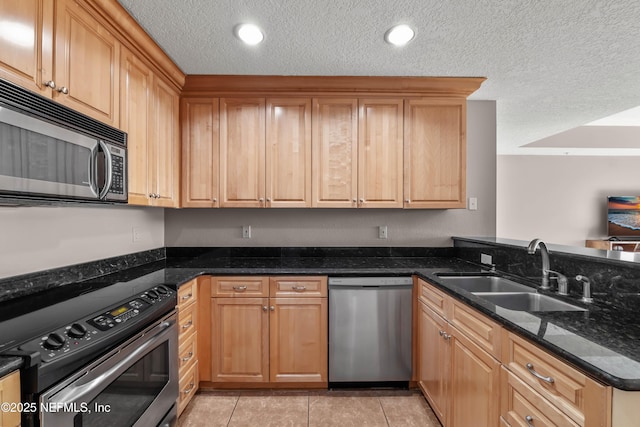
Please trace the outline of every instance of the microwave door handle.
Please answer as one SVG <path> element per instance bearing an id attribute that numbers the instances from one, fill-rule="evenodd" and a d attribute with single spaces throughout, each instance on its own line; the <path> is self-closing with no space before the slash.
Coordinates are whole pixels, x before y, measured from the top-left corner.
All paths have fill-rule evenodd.
<path id="1" fill-rule="evenodd" d="M 91 150 L 88 165 L 88 170 L 89 188 L 96 198 L 99 196 L 98 191 L 96 175 L 97 173 L 97 165 L 98 143 Z"/>
<path id="2" fill-rule="evenodd" d="M 111 153 L 107 144 L 103 141 L 99 139 L 99 143 L 102 149 L 105 154 L 105 172 L 106 176 L 105 185 L 103 189 L 102 188 L 99 195 L 99 199 L 104 199 L 111 188 L 113 179 L 113 159 Z"/>

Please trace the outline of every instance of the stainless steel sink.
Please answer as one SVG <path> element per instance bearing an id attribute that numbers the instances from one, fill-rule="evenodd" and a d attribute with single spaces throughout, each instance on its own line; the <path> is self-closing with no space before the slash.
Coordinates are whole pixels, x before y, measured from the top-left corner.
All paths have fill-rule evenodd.
<path id="1" fill-rule="evenodd" d="M 587 311 L 586 309 L 545 295 L 530 292 L 526 293 L 475 293 L 475 295 L 498 306 L 511 310 L 536 312 L 547 311 Z"/>
<path id="2" fill-rule="evenodd" d="M 442 274 L 437 274 L 438 280 L 470 292 L 532 292 L 534 289 L 525 285 L 498 276 L 476 275 L 464 275 Z"/>

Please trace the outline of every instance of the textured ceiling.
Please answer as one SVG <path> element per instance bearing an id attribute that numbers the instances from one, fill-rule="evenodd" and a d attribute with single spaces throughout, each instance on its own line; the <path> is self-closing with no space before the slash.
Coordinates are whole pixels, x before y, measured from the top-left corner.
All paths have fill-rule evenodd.
<path id="1" fill-rule="evenodd" d="M 587 0 L 326 0 L 118 0 L 186 74 L 192 74 L 467 76 L 480 76 L 488 79 L 469 99 L 497 101 L 498 153 L 526 153 L 530 148 L 519 147 L 618 112 L 640 105 L 640 2 L 636 0 L 619 1 Z M 416 31 L 415 39 L 401 49 L 384 43 L 383 35 L 393 24 L 410 24 Z M 263 29 L 266 38 L 258 46 L 245 46 L 233 36 L 234 26 L 246 22 L 255 23 Z"/>

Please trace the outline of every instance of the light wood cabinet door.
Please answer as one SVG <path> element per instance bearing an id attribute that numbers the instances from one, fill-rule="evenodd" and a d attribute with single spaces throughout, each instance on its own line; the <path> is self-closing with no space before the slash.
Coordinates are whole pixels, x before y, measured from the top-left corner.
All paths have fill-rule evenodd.
<path id="1" fill-rule="evenodd" d="M 263 207 L 265 196 L 265 98 L 220 98 L 220 207 Z"/>
<path id="2" fill-rule="evenodd" d="M 163 207 L 179 207 L 179 147 L 179 96 L 176 90 L 157 77 L 154 81 L 154 96 L 153 139 L 150 145 L 149 156 L 151 164 L 150 182 L 156 196 L 153 200 L 153 205 Z"/>
<path id="3" fill-rule="evenodd" d="M 448 417 L 447 427 L 465 427 L 469 426 L 486 427 L 491 427 L 499 424 L 500 412 L 500 362 L 469 339 L 454 327 L 450 327 L 450 355 L 451 365 L 449 398 L 451 405 Z"/>
<path id="4" fill-rule="evenodd" d="M 20 382 L 20 375 L 18 370 L 0 378 L 0 403 L 17 404 L 21 403 Z M 21 416 L 19 411 L 0 411 L 0 426 L 5 427 L 16 427 L 21 425 Z"/>
<path id="5" fill-rule="evenodd" d="M 270 298 L 270 305 L 271 314 L 270 319 L 270 382 L 326 382 L 328 366 L 328 307 L 327 298 L 306 298 Z"/>
<path id="6" fill-rule="evenodd" d="M 466 100 L 407 100 L 405 106 L 404 173 L 404 208 L 466 208 Z"/>
<path id="7" fill-rule="evenodd" d="M 418 304 L 418 355 L 419 359 L 418 368 L 418 383 L 435 413 L 443 425 L 447 425 L 447 413 L 449 398 L 448 394 L 449 362 L 449 345 L 444 336 L 448 329 L 447 322 L 428 307 L 421 300 Z"/>
<path id="8" fill-rule="evenodd" d="M 403 164 L 403 99 L 359 99 L 358 167 L 358 206 L 366 208 L 398 208 L 403 206 L 402 196 Z"/>
<path id="9" fill-rule="evenodd" d="M 53 99 L 73 109 L 118 128 L 119 110 L 119 66 L 120 44 L 108 30 L 73 0 L 57 0 L 56 5 L 55 48 L 55 65 L 53 78 L 57 86 L 53 93 Z"/>
<path id="10" fill-rule="evenodd" d="M 212 298 L 212 321 L 211 325 L 212 337 L 212 382 L 265 382 L 269 380 L 269 319 L 268 298 Z"/>
<path id="11" fill-rule="evenodd" d="M 311 98 L 269 98 L 266 103 L 266 207 L 311 207 Z"/>
<path id="12" fill-rule="evenodd" d="M 182 207 L 206 208 L 218 207 L 219 145 L 219 98 L 183 98 L 181 102 L 182 148 L 182 189 L 181 193 Z"/>
<path id="13" fill-rule="evenodd" d="M 127 49 L 122 48 L 121 61 L 121 112 L 120 121 L 122 130 L 128 133 L 127 149 L 128 161 L 128 204 L 145 205 L 151 205 L 150 195 L 152 191 L 149 176 L 151 166 L 149 155 L 149 146 L 151 142 L 150 134 L 152 130 L 152 104 L 153 98 L 152 94 L 154 76 L 152 70 Z"/>
<path id="14" fill-rule="evenodd" d="M 52 96 L 51 88 L 45 85 L 52 80 L 53 72 L 53 58 L 52 54 L 53 42 L 53 2 L 45 0 L 3 0 L 0 4 L 0 34 L 0 77 L 8 80 L 22 87 L 48 97 Z"/>
<path id="15" fill-rule="evenodd" d="M 312 131 L 312 206 L 324 208 L 348 208 L 357 206 L 358 154 L 358 101 L 354 98 L 319 98 L 313 100 Z"/>

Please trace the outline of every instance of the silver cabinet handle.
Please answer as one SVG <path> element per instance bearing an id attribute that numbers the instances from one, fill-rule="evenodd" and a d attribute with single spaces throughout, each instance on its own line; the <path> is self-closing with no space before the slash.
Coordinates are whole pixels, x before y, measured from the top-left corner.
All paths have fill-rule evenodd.
<path id="1" fill-rule="evenodd" d="M 264 202 L 264 198 L 259 198 L 259 202 L 262 203 Z"/>
<path id="2" fill-rule="evenodd" d="M 63 86 L 59 88 L 58 87 L 57 91 L 62 94 L 67 95 L 69 92 L 68 88 Z"/>
<path id="3" fill-rule="evenodd" d="M 265 313 L 266 312 L 268 311 L 268 307 L 267 306 L 263 306 L 262 309 Z"/>
<path id="4" fill-rule="evenodd" d="M 445 332 L 446 331 L 440 330 L 439 329 L 439 334 L 441 337 L 444 336 Z"/>
<path id="5" fill-rule="evenodd" d="M 353 204 L 354 203 L 357 203 L 357 199 L 353 198 L 355 199 L 352 199 Z"/>
<path id="6" fill-rule="evenodd" d="M 185 300 L 190 299 L 193 295 L 194 294 L 190 293 L 186 295 L 182 295 L 181 300 Z"/>
<path id="7" fill-rule="evenodd" d="M 212 200 L 213 202 L 217 202 L 217 198 L 213 198 Z"/>
<path id="8" fill-rule="evenodd" d="M 292 286 L 291 289 L 298 292 L 301 292 L 306 290 L 306 286 Z"/>
<path id="9" fill-rule="evenodd" d="M 233 289 L 238 292 L 242 292 L 246 291 L 247 287 L 246 285 L 243 285 L 239 286 L 233 286 Z"/>
<path id="10" fill-rule="evenodd" d="M 54 81 L 52 80 L 46 82 L 43 84 L 47 87 L 54 89 L 56 88 L 56 85 Z"/>
<path id="11" fill-rule="evenodd" d="M 531 363 L 527 363 L 526 366 L 527 370 L 534 376 L 537 378 L 550 384 L 554 383 L 554 378 L 549 376 L 546 377 L 541 375 L 535 371 L 533 366 Z"/>
<path id="12" fill-rule="evenodd" d="M 274 305 L 270 306 L 270 310 L 272 311 L 275 311 L 275 307 L 273 306 Z"/>
<path id="13" fill-rule="evenodd" d="M 411 200 L 410 199 L 406 199 L 405 202 L 407 203 L 411 203 Z"/>
<path id="14" fill-rule="evenodd" d="M 446 333 L 443 336 L 444 339 L 448 341 L 449 340 L 451 339 L 451 335 L 450 335 Z"/>
<path id="15" fill-rule="evenodd" d="M 524 419 L 528 427 L 534 427 L 532 423 L 531 422 L 533 421 L 533 417 L 532 417 L 528 415 L 524 417 Z"/>
<path id="16" fill-rule="evenodd" d="M 193 352 L 189 352 L 187 357 L 183 357 L 181 360 L 183 361 L 181 362 L 186 362 L 192 359 L 193 357 Z"/>
<path id="17" fill-rule="evenodd" d="M 192 392 L 193 391 L 195 387 L 195 383 L 193 381 L 191 384 L 190 382 L 190 387 L 187 389 L 183 390 L 184 395 L 185 394 L 188 394 Z"/>
<path id="18" fill-rule="evenodd" d="M 360 203 L 364 203 L 365 201 L 362 197 L 360 200 Z"/>
<path id="19" fill-rule="evenodd" d="M 269 197 L 267 197 L 266 200 L 267 202 L 271 202 L 271 198 Z"/>
<path id="20" fill-rule="evenodd" d="M 191 319 L 190 321 L 183 325 L 182 324 L 182 329 L 186 329 L 190 328 L 193 324 L 193 322 Z"/>

